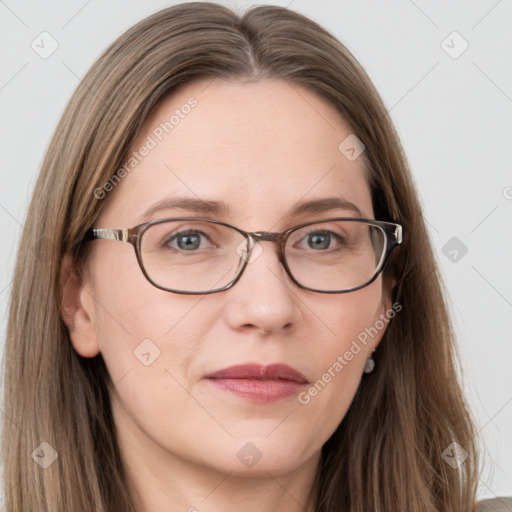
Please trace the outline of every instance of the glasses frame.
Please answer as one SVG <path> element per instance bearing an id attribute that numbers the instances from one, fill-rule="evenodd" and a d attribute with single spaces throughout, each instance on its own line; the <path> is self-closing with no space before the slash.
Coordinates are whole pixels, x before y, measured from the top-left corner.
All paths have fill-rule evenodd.
<path id="1" fill-rule="evenodd" d="M 394 249 L 403 242 L 403 227 L 398 223 L 355 217 L 338 217 L 311 221 L 294 227 L 282 232 L 268 232 L 262 231 L 248 232 L 224 222 L 218 220 L 193 217 L 178 217 L 155 220 L 141 224 L 131 228 L 122 229 L 112 228 L 93 228 L 87 231 L 82 241 L 84 242 L 101 239 L 118 241 L 130 243 L 134 248 L 139 266 L 146 279 L 155 287 L 162 290 L 174 293 L 190 295 L 200 295 L 216 293 L 230 289 L 239 281 L 250 260 L 253 249 L 257 242 L 267 241 L 276 243 L 278 247 L 278 258 L 290 278 L 299 288 L 320 293 L 346 293 L 358 290 L 371 284 L 384 270 Z M 144 233 L 153 225 L 169 222 L 170 221 L 201 221 L 220 225 L 228 227 L 243 235 L 248 243 L 248 252 L 245 256 L 241 256 L 238 270 L 234 279 L 225 286 L 206 291 L 185 291 L 170 288 L 160 285 L 151 279 L 143 265 L 141 250 L 141 240 Z M 385 233 L 385 248 L 372 278 L 361 285 L 343 290 L 321 290 L 305 286 L 296 280 L 288 266 L 284 252 L 286 241 L 292 233 L 307 226 L 331 221 L 344 221 L 364 223 L 378 227 Z"/>

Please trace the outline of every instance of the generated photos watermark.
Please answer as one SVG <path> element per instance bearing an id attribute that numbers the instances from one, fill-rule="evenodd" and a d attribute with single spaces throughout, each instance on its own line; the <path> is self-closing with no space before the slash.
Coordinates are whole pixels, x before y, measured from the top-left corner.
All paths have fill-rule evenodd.
<path id="1" fill-rule="evenodd" d="M 389 309 L 378 318 L 371 327 L 367 327 L 357 335 L 357 339 L 353 340 L 349 348 L 343 355 L 339 355 L 330 367 L 322 374 L 320 378 L 305 391 L 301 392 L 298 396 L 298 401 L 304 405 L 310 403 L 311 399 L 319 394 L 349 363 L 362 349 L 362 346 L 366 346 L 369 340 L 375 337 L 381 331 L 382 331 L 389 322 L 396 314 L 402 310 L 402 305 L 396 302 Z"/>
<path id="2" fill-rule="evenodd" d="M 112 191 L 119 183 L 122 179 L 135 169 L 140 162 L 170 133 L 191 113 L 192 109 L 198 105 L 197 99 L 191 96 L 187 101 L 174 111 L 167 121 L 160 123 L 151 133 L 146 139 L 143 145 L 137 151 L 133 151 L 128 157 L 125 162 L 101 187 L 97 187 L 94 191 L 94 197 L 99 200 L 104 199 L 108 192 Z"/>

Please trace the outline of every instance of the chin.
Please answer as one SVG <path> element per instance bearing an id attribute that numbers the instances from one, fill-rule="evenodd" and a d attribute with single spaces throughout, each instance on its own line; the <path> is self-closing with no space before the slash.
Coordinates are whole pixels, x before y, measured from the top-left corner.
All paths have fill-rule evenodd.
<path id="1" fill-rule="evenodd" d="M 320 453 L 320 445 L 317 451 L 312 450 L 312 440 L 295 439 L 275 433 L 266 438 L 264 434 L 252 436 L 237 437 L 223 442 L 214 441 L 211 437 L 213 449 L 208 449 L 208 459 L 204 458 L 205 450 L 201 453 L 202 464 L 219 472 L 237 474 L 241 476 L 268 477 L 269 473 L 273 475 L 285 474 L 295 470 L 316 454 Z M 306 447 L 310 448 L 306 452 Z"/>

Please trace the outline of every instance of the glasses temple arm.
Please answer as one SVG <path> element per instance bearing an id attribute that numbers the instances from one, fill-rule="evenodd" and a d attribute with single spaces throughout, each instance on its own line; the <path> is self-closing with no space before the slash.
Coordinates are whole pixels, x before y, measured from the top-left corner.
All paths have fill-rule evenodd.
<path id="1" fill-rule="evenodd" d="M 128 241 L 128 230 L 119 229 L 103 228 L 94 228 L 89 230 L 86 234 L 84 238 L 85 241 L 89 240 L 100 239 L 105 239 L 119 241 Z"/>

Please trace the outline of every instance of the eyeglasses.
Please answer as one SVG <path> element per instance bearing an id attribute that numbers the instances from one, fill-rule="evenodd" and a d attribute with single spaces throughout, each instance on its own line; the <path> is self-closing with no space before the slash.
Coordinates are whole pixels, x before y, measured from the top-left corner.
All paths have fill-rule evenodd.
<path id="1" fill-rule="evenodd" d="M 293 282 L 301 288 L 319 293 L 344 293 L 357 290 L 371 284 L 384 269 L 394 248 L 402 243 L 402 226 L 394 223 L 360 218 L 333 218 L 302 224 L 280 233 L 270 232 L 247 232 L 221 221 L 191 217 L 156 220 L 125 229 L 92 228 L 85 234 L 84 241 L 103 239 L 127 242 L 133 245 L 139 265 L 144 275 L 151 284 L 160 289 L 181 294 L 211 294 L 229 289 L 239 280 L 247 265 L 256 259 L 263 249 L 258 242 L 270 241 L 278 244 L 278 258 Z"/>

